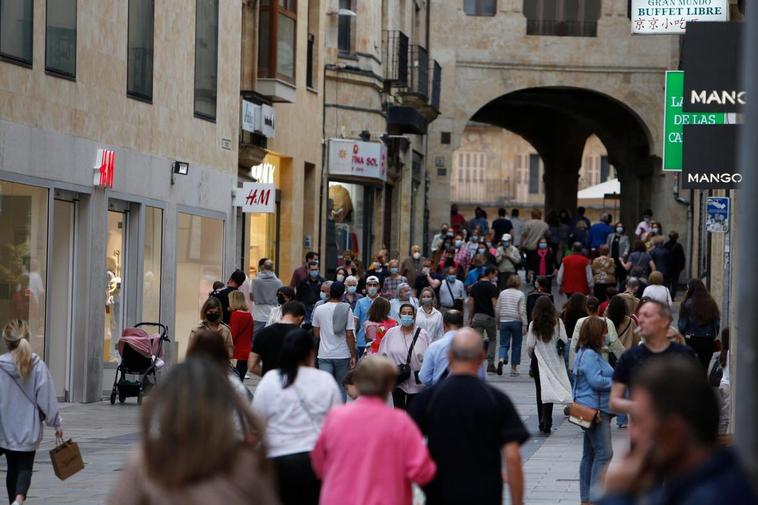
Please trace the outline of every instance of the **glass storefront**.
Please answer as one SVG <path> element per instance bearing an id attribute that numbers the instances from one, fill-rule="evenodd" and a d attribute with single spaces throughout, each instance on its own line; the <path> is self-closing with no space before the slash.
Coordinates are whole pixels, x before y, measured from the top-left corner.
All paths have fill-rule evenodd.
<path id="1" fill-rule="evenodd" d="M 161 265 L 163 222 L 163 212 L 161 208 L 145 207 L 143 256 L 144 260 L 143 273 L 142 321 L 153 322 L 160 322 Z"/>
<path id="2" fill-rule="evenodd" d="M 201 308 L 212 289 L 214 281 L 225 281 L 222 270 L 224 231 L 224 220 L 210 218 L 183 213 L 179 213 L 177 219 L 176 280 L 176 318 L 174 329 L 180 359 L 185 355 L 190 330 L 199 322 Z"/>
<path id="3" fill-rule="evenodd" d="M 46 269 L 48 225 L 48 189 L 7 182 L 0 182 L 0 329 L 12 319 L 21 319 L 29 325 L 32 345 L 35 353 L 44 357 L 45 337 Z M 0 340 L 0 352 L 6 351 Z"/>
<path id="4" fill-rule="evenodd" d="M 124 268 L 125 262 L 127 216 L 126 212 L 108 211 L 108 228 L 106 240 L 106 253 L 105 264 L 106 272 L 104 337 L 103 356 L 105 362 L 116 363 L 120 360 L 117 350 L 117 344 L 124 327 L 124 304 L 125 300 L 124 277 Z"/>
<path id="5" fill-rule="evenodd" d="M 373 188 L 360 184 L 330 181 L 328 193 L 329 197 L 328 216 L 329 221 L 327 243 L 327 270 L 338 267 L 344 251 L 350 251 L 365 263 L 370 255 L 371 227 L 371 213 Z"/>
<path id="6" fill-rule="evenodd" d="M 246 226 L 245 232 L 247 248 L 246 255 L 248 269 L 247 273 L 250 278 L 254 278 L 257 274 L 259 261 L 263 258 L 272 259 L 278 269 L 277 246 L 279 238 L 279 231 L 277 227 L 277 213 L 255 213 L 244 214 Z M 277 155 L 269 153 L 264 158 L 262 163 L 251 168 L 251 177 L 258 182 L 274 184 L 278 191 L 281 166 L 281 158 Z M 280 205 L 277 203 L 277 212 Z"/>

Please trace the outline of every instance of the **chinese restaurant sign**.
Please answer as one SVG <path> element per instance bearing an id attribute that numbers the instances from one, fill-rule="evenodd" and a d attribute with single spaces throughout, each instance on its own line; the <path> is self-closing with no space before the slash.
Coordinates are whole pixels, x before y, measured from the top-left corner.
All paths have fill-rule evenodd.
<path id="1" fill-rule="evenodd" d="M 729 0 L 632 0 L 632 14 L 631 25 L 632 33 L 639 34 L 685 33 L 687 23 L 697 21 L 729 21 Z"/>

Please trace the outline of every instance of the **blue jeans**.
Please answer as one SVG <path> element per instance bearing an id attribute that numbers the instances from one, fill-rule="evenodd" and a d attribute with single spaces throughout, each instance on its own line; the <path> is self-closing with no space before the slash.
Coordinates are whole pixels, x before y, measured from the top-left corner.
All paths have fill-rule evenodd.
<path id="1" fill-rule="evenodd" d="M 499 358 L 508 363 L 508 353 L 512 341 L 511 358 L 510 365 L 515 366 L 520 365 L 522 340 L 523 339 L 522 324 L 520 321 L 506 321 L 500 323 L 500 339 Z"/>
<path id="2" fill-rule="evenodd" d="M 611 460 L 613 455 L 611 438 L 610 415 L 601 411 L 600 416 L 601 422 L 584 431 L 583 453 L 580 465 L 580 500 L 584 502 L 595 501 L 599 497 L 591 495 L 597 486 L 600 473 Z"/>
<path id="3" fill-rule="evenodd" d="M 345 403 L 347 396 L 346 390 L 342 382 L 349 370 L 350 358 L 338 359 L 324 359 L 318 358 L 318 368 L 332 375 L 335 379 L 340 389 L 343 401 Z"/>

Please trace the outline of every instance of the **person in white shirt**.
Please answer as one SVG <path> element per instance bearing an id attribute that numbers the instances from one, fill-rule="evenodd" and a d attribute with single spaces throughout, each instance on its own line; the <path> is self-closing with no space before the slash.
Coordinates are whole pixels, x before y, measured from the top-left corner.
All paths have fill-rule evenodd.
<path id="1" fill-rule="evenodd" d="M 419 296 L 419 308 L 416 317 L 416 326 L 425 329 L 432 341 L 435 341 L 442 337 L 444 332 L 443 327 L 443 317 L 441 312 L 435 308 L 436 302 L 436 297 L 432 288 L 428 287 L 422 290 Z"/>
<path id="2" fill-rule="evenodd" d="M 649 233 L 650 229 L 650 224 L 652 219 L 653 213 L 651 209 L 648 209 L 643 212 L 643 219 L 638 224 L 635 230 L 635 238 L 641 239 Z"/>
<path id="3" fill-rule="evenodd" d="M 648 278 L 649 284 L 643 291 L 642 298 L 650 298 L 658 301 L 670 307 L 672 306 L 672 301 L 669 289 L 664 285 L 664 279 L 663 274 L 659 271 L 653 271 Z"/>
<path id="4" fill-rule="evenodd" d="M 457 277 L 457 270 L 455 266 L 450 266 L 447 270 L 447 274 L 446 278 L 439 287 L 440 306 L 442 312 L 456 308 L 456 304 L 458 304 L 458 310 L 463 310 L 463 302 L 466 297 L 466 290 L 464 284 Z"/>
<path id="5" fill-rule="evenodd" d="M 510 220 L 512 224 L 512 229 L 513 245 L 520 248 L 521 242 L 523 224 L 519 217 L 519 209 L 514 208 L 511 212 L 511 216 Z"/>
<path id="6" fill-rule="evenodd" d="M 346 392 L 342 384 L 344 377 L 355 365 L 355 319 L 350 305 L 340 301 L 345 291 L 345 284 L 338 282 L 333 282 L 330 288 L 330 297 L 328 301 L 314 309 L 312 321 L 315 336 L 320 339 L 318 354 L 318 368 L 331 374 L 340 386 L 343 402 L 346 398 Z"/>
<path id="7" fill-rule="evenodd" d="M 253 410 L 263 419 L 266 425 L 265 433 L 268 455 L 275 467 L 280 497 L 283 505 L 318 504 L 320 483 L 311 468 L 310 454 L 320 433 L 325 416 L 334 407 L 342 403 L 340 389 L 331 374 L 315 368 L 315 345 L 311 336 L 307 331 L 297 329 L 287 334 L 281 350 L 281 368 L 267 372 L 258 385 L 252 403 Z"/>

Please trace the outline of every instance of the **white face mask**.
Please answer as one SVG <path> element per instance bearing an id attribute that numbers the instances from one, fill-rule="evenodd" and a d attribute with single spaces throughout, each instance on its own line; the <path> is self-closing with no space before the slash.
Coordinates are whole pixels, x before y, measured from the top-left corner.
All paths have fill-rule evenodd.
<path id="1" fill-rule="evenodd" d="M 412 255 L 415 260 L 417 260 L 421 258 L 421 253 L 417 252 L 416 252 Z"/>
<path id="2" fill-rule="evenodd" d="M 338 274 L 337 276 L 336 274 L 336 280 L 339 282 L 343 282 L 345 278 L 346 277 L 342 274 Z"/>

